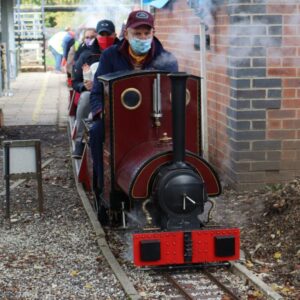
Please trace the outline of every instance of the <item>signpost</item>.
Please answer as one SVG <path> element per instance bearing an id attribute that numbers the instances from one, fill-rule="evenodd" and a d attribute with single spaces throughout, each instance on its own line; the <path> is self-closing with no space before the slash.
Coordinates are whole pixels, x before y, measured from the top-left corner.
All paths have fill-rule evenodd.
<path id="1" fill-rule="evenodd" d="M 41 153 L 40 140 L 17 140 L 13 141 L 3 141 L 4 151 L 4 177 L 6 185 L 6 213 L 5 217 L 10 221 L 10 179 L 37 179 L 38 199 L 38 208 L 41 215 L 43 212 L 43 198 L 42 183 L 41 160 Z"/>

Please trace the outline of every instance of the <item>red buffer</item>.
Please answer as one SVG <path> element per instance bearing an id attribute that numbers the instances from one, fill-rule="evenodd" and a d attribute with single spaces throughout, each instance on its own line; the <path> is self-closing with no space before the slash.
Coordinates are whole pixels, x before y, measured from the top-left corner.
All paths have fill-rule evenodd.
<path id="1" fill-rule="evenodd" d="M 134 264 L 138 266 L 154 266 L 171 265 L 192 264 L 207 263 L 222 262 L 239 259 L 240 251 L 240 230 L 236 228 L 230 229 L 224 229 L 194 230 L 190 231 L 158 232 L 133 234 L 134 258 Z"/>

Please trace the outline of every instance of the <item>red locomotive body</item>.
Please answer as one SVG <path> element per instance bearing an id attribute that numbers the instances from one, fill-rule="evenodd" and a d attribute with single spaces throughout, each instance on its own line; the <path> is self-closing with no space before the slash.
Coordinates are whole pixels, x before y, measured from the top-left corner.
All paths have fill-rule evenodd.
<path id="1" fill-rule="evenodd" d="M 169 75 L 164 72 L 150 71 L 109 74 L 98 79 L 103 83 L 104 96 L 104 118 L 105 130 L 104 153 L 104 185 L 101 195 L 101 201 L 113 212 L 121 212 L 124 207 L 127 211 L 136 210 L 143 214 L 144 222 L 133 236 L 134 261 L 137 266 L 149 266 L 219 262 L 239 258 L 239 230 L 225 228 L 207 229 L 199 216 L 204 215 L 208 198 L 221 194 L 221 187 L 217 175 L 209 164 L 202 158 L 201 139 L 201 123 L 200 78 L 178 73 Z"/>

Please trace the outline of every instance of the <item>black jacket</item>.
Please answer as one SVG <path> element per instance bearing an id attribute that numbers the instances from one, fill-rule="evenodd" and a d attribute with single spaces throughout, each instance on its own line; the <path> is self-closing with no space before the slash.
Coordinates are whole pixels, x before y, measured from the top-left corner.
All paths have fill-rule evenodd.
<path id="1" fill-rule="evenodd" d="M 83 74 L 82 67 L 84 64 L 88 64 L 89 66 L 96 62 L 98 62 L 102 51 L 101 50 L 98 44 L 98 42 L 96 38 L 95 40 L 91 46 L 86 48 L 82 50 L 80 55 L 76 62 L 75 63 L 73 71 L 73 75 L 72 86 L 74 90 L 80 93 L 84 91 L 86 91 L 83 80 Z"/>
<path id="2" fill-rule="evenodd" d="M 82 52 L 88 49 L 89 49 L 89 45 L 88 47 L 83 41 L 79 46 L 75 53 L 74 57 L 74 61 L 76 62 L 80 56 Z"/>

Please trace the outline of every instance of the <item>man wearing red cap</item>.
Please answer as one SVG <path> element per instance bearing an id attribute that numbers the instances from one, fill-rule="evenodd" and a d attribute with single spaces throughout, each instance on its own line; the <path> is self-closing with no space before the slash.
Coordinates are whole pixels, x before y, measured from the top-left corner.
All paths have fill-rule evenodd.
<path id="1" fill-rule="evenodd" d="M 98 68 L 94 77 L 93 86 L 90 97 L 90 104 L 94 122 L 90 132 L 90 143 L 94 165 L 94 172 L 97 176 L 98 180 L 98 186 L 100 190 L 103 184 L 103 167 L 102 154 L 103 150 L 102 146 L 103 140 L 103 123 L 101 118 L 103 105 L 103 96 L 101 83 L 97 80 L 98 76 L 118 71 L 135 70 L 161 70 L 171 72 L 178 72 L 178 64 L 176 58 L 170 53 L 165 50 L 160 42 L 154 35 L 154 18 L 149 12 L 140 10 L 129 13 L 124 33 L 124 39 L 118 43 L 105 50 L 101 55 Z"/>

